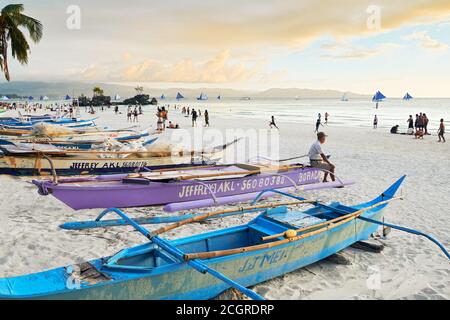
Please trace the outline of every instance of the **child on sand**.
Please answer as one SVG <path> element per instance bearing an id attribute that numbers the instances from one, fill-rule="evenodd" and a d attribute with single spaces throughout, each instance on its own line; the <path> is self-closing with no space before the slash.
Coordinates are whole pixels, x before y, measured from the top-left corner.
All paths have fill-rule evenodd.
<path id="1" fill-rule="evenodd" d="M 416 130 L 415 135 L 415 139 L 423 139 L 424 137 L 424 132 L 422 128 L 420 128 Z"/>
<path id="2" fill-rule="evenodd" d="M 378 121 L 377 115 L 375 115 L 373 122 L 373 128 L 376 129 L 377 129 Z"/>
<path id="3" fill-rule="evenodd" d="M 441 139 L 444 144 L 446 141 L 444 137 L 445 131 L 444 119 L 441 119 L 440 122 L 438 133 L 439 141 L 437 142 L 441 142 Z"/>

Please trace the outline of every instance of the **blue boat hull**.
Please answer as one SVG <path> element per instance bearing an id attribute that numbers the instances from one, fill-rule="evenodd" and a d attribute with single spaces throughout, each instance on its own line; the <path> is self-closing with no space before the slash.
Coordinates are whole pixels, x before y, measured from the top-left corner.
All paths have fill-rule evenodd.
<path id="1" fill-rule="evenodd" d="M 95 300 L 118 299 L 211 299 L 228 289 L 229 285 L 207 273 L 203 274 L 192 268 L 185 261 L 181 262 L 168 251 L 152 242 L 124 250 L 111 257 L 94 260 L 84 264 L 55 269 L 39 273 L 11 278 L 0 279 L 0 298 L 7 299 L 84 299 Z M 218 256 L 202 260 L 203 264 L 246 287 L 252 286 L 298 269 L 323 259 L 348 247 L 358 241 L 366 239 L 377 230 L 378 224 L 355 218 L 316 233 L 305 234 L 306 237 L 254 251 L 250 250 L 232 255 Z M 322 222 L 366 208 L 361 217 L 382 221 L 383 210 L 387 205 L 386 200 L 392 199 L 403 181 L 403 177 L 373 201 L 353 207 L 347 207 L 336 203 L 328 206 L 317 204 L 312 209 L 302 212 L 290 211 L 285 207 L 269 209 L 248 224 L 171 241 L 169 246 L 184 254 L 220 251 L 264 244 L 262 236 L 284 234 L 287 230 L 307 227 L 314 225 L 323 228 Z M 283 236 L 272 241 L 284 240 Z"/>

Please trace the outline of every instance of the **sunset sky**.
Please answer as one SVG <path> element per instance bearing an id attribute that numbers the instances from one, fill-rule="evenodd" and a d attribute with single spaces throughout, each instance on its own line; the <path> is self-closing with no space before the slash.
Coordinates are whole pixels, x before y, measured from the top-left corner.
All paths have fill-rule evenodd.
<path id="1" fill-rule="evenodd" d="M 313 0 L 240 0 L 202 0 L 131 0 L 127 1 L 111 0 L 81 1 L 49 0 L 21 1 L 25 5 L 26 13 L 42 21 L 45 27 L 43 41 L 33 46 L 29 65 L 25 67 L 11 62 L 12 80 L 48 81 L 77 80 L 135 84 L 140 83 L 150 87 L 196 87 L 205 86 L 262 90 L 274 87 L 292 87 L 318 89 L 332 89 L 362 93 L 372 93 L 379 89 L 389 96 L 401 96 L 407 91 L 418 97 L 450 97 L 450 0 L 370 0 L 321 1 Z M 67 28 L 67 8 L 71 5 L 78 5 L 81 11 L 80 30 Z"/>

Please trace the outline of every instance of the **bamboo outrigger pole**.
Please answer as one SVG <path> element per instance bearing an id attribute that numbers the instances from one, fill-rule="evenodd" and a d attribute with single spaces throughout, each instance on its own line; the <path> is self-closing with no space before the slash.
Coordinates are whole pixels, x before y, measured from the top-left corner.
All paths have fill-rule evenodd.
<path id="1" fill-rule="evenodd" d="M 287 232 L 263 238 L 265 240 L 276 238 L 283 236 L 287 236 L 287 238 L 273 242 L 228 250 L 217 251 L 186 254 L 184 258 L 187 260 L 196 259 L 205 259 L 219 257 L 260 250 L 278 246 L 310 237 L 332 229 L 357 218 L 363 213 L 369 210 L 396 200 L 400 200 L 402 198 L 397 197 L 384 201 L 380 202 L 377 204 L 357 211 L 353 213 L 349 213 L 348 215 L 340 217 L 312 227 L 316 228 L 322 225 L 326 225 L 325 227 L 300 235 L 296 235 L 304 229 L 295 230 L 291 230 L 295 232 Z M 305 228 L 306 231 L 312 228 L 310 227 Z"/>
<path id="2" fill-rule="evenodd" d="M 284 202 L 273 204 L 258 205 L 254 206 L 233 208 L 232 209 L 228 209 L 207 213 L 206 214 L 194 217 L 178 222 L 177 222 L 165 227 L 163 227 L 152 232 L 154 234 L 158 235 L 190 223 L 201 221 L 216 216 L 231 213 L 236 213 L 263 209 L 272 208 L 283 206 L 297 205 L 301 204 L 312 203 L 316 203 L 316 200 L 305 200 L 301 201 Z"/>

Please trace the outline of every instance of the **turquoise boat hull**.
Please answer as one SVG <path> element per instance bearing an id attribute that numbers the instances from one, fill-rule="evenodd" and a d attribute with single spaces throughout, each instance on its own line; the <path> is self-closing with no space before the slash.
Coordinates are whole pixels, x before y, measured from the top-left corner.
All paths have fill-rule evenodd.
<path id="1" fill-rule="evenodd" d="M 91 300 L 124 299 L 128 300 L 155 299 L 210 299 L 229 289 L 228 285 L 208 274 L 199 273 L 184 262 L 179 262 L 171 255 L 151 242 L 143 245 L 124 250 L 115 256 L 91 261 L 84 276 L 74 277 L 73 271 L 78 266 L 71 266 L 14 278 L 0 279 L 0 298 L 7 299 L 87 299 Z M 289 242 L 283 245 L 256 251 L 202 260 L 209 267 L 216 270 L 244 286 L 249 287 L 298 269 L 323 259 L 348 247 L 358 241 L 367 239 L 379 228 L 376 224 L 359 219 L 355 219 L 327 231 L 300 240 Z M 268 210 L 247 225 L 229 228 L 171 241 L 171 245 L 186 253 L 191 253 L 231 249 L 254 245 L 262 243 L 261 237 L 280 233 L 293 228 L 289 221 L 294 217 L 299 221 L 307 221 L 310 225 L 319 223 L 340 216 L 339 211 L 354 212 L 392 198 L 403 181 L 403 177 L 379 197 L 370 202 L 356 206 L 348 207 L 335 203 L 329 206 L 334 210 L 317 207 L 303 212 L 290 212 L 284 207 Z M 362 216 L 376 220 L 382 220 L 384 204 L 365 212 Z"/>

